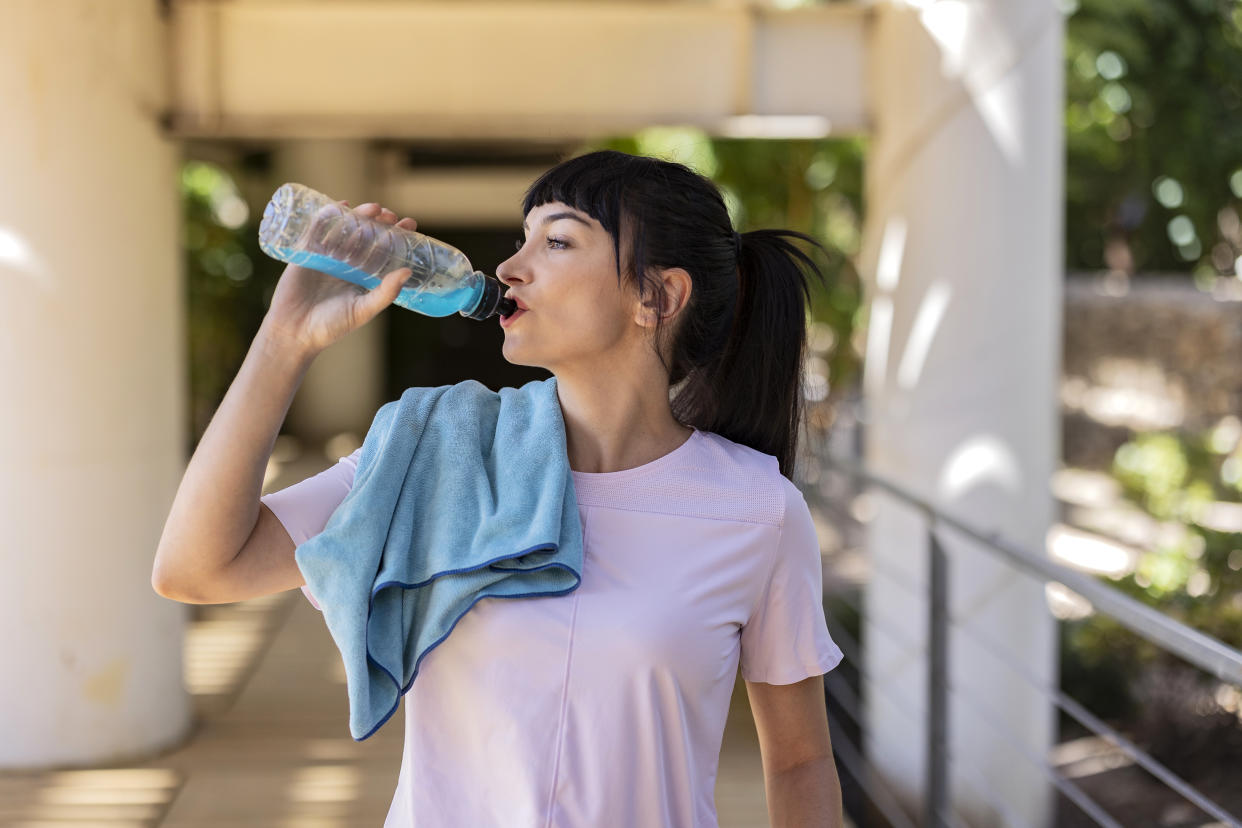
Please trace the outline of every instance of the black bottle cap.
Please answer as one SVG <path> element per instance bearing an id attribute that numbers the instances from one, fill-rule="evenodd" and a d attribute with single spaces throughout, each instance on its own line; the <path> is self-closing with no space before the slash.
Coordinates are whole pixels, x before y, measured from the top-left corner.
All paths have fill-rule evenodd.
<path id="1" fill-rule="evenodd" d="M 503 297 L 504 286 L 493 276 L 486 276 L 485 279 L 483 295 L 474 310 L 468 314 L 461 314 L 469 318 L 479 320 L 484 320 L 494 315 L 509 315 L 517 309 L 514 300 Z"/>

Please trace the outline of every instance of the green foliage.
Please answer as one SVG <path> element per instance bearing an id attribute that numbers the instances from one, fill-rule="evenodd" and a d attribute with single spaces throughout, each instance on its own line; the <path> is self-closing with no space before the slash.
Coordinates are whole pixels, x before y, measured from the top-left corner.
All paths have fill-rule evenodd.
<path id="1" fill-rule="evenodd" d="M 1242 232 L 1239 228 L 1242 192 L 1242 7 L 1234 0 L 1062 0 L 1068 14 L 1065 47 L 1066 87 L 1066 259 L 1070 269 L 1193 270 L 1201 281 L 1210 282 L 1218 274 L 1232 274 L 1242 249 Z"/>
<path id="2" fill-rule="evenodd" d="M 275 280 L 267 278 L 271 261 L 258 250 L 257 221 L 252 221 L 229 173 L 217 166 L 199 161 L 189 161 L 182 167 L 181 188 L 184 215 L 183 244 L 187 293 L 190 415 L 191 419 L 188 450 L 192 451 L 237 372 L 265 312 Z"/>
<path id="3" fill-rule="evenodd" d="M 1242 526 L 1221 528 L 1212 518 L 1216 504 L 1241 506 L 1237 487 L 1224 482 L 1232 465 L 1242 461 L 1242 441 L 1237 440 L 1224 451 L 1218 436 L 1222 426 L 1202 434 L 1184 435 L 1171 432 L 1140 434 L 1117 450 L 1113 471 L 1125 494 L 1157 518 L 1186 526 L 1183 534 L 1143 554 L 1135 571 L 1121 580 L 1122 587 L 1140 599 L 1233 646 L 1242 648 L 1242 560 Z"/>
<path id="4" fill-rule="evenodd" d="M 1139 434 L 1117 450 L 1112 471 L 1126 497 L 1156 518 L 1185 531 L 1170 533 L 1142 554 L 1134 571 L 1110 583 L 1130 596 L 1234 648 L 1242 648 L 1242 530 L 1242 526 L 1220 526 L 1213 512 L 1220 506 L 1242 508 L 1236 472 L 1242 461 L 1242 426 L 1236 418 L 1226 418 L 1214 428 L 1199 434 L 1160 432 Z M 1099 614 L 1064 624 L 1062 644 L 1062 687 L 1070 694 L 1102 713 L 1120 715 L 1134 709 L 1133 689 L 1140 676 L 1155 665 L 1172 666 L 1178 661 Z"/>
<path id="5" fill-rule="evenodd" d="M 1187 435 L 1172 431 L 1141 433 L 1121 446 L 1115 454 L 1112 473 L 1121 485 L 1124 493 L 1157 518 L 1193 523 L 1203 515 L 1206 508 L 1216 500 L 1237 501 L 1242 494 L 1235 476 L 1235 466 L 1242 462 L 1242 442 L 1230 425 L 1236 418 L 1226 418 L 1221 425 L 1202 433 Z M 1222 444 L 1220 434 L 1233 431 L 1232 445 Z"/>

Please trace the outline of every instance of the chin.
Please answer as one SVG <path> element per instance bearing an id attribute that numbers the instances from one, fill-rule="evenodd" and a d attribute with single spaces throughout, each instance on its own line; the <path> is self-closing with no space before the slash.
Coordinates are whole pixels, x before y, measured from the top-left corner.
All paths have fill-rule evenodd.
<path id="1" fill-rule="evenodd" d="M 543 367 L 524 355 L 521 348 L 506 338 L 502 345 L 501 354 L 504 359 L 511 364 L 516 365 L 530 367 Z"/>

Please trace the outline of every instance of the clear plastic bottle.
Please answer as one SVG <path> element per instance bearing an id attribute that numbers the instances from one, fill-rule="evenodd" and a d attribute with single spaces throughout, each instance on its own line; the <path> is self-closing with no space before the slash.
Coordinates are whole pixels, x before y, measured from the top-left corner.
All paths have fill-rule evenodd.
<path id="1" fill-rule="evenodd" d="M 383 275 L 403 267 L 411 267 L 411 274 L 393 303 L 432 317 L 444 317 L 456 312 L 465 317 L 482 320 L 496 314 L 509 315 L 516 307 L 513 301 L 502 297 L 505 288 L 496 278 L 475 270 L 461 251 L 424 234 L 390 225 L 354 213 L 351 209 L 302 184 L 286 183 L 277 189 L 265 209 L 259 230 L 259 243 L 264 252 L 278 260 L 320 271 L 369 289 L 379 286 Z"/>

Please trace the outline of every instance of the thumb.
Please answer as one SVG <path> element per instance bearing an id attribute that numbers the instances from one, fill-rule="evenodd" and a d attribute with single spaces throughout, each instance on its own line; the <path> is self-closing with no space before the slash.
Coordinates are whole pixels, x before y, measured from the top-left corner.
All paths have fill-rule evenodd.
<path id="1" fill-rule="evenodd" d="M 373 300 L 379 305 L 377 312 L 393 302 L 405 284 L 412 275 L 412 269 L 406 266 L 388 274 L 382 279 L 381 285 L 371 291 Z"/>
<path id="2" fill-rule="evenodd" d="M 382 278 L 381 284 L 358 298 L 358 306 L 361 310 L 364 320 L 368 321 L 378 315 L 382 310 L 393 302 L 405 283 L 412 275 L 412 268 L 405 267 L 391 272 Z"/>

